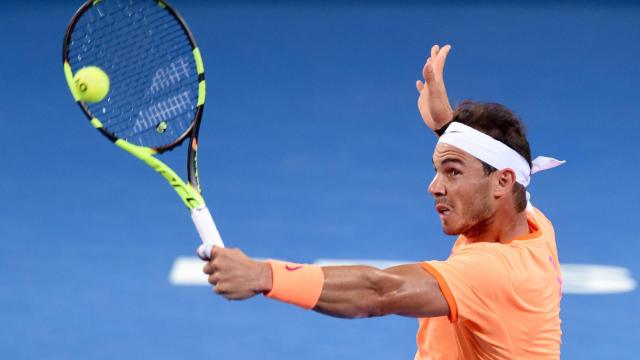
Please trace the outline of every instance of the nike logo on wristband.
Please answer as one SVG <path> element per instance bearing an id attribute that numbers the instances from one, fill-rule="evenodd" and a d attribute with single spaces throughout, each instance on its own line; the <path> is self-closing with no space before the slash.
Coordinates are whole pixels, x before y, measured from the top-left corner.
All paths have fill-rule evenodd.
<path id="1" fill-rule="evenodd" d="M 303 267 L 302 265 L 295 266 L 291 266 L 288 264 L 286 264 L 285 267 L 288 271 L 294 271 L 299 269 Z"/>

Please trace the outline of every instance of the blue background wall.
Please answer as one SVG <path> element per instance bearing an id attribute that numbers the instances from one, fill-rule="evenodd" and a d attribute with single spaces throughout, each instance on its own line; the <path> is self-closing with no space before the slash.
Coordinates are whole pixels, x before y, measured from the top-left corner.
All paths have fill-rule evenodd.
<path id="1" fill-rule="evenodd" d="M 442 235 L 426 186 L 432 177 L 431 154 L 435 141 L 417 114 L 415 84 L 432 43 L 453 44 L 445 77 L 453 103 L 468 98 L 505 103 L 526 121 L 534 154 L 568 159 L 567 165 L 533 178 L 533 202 L 556 223 L 561 262 L 618 265 L 640 274 L 636 228 L 638 196 L 638 85 L 640 78 L 640 7 L 630 3 L 496 3 L 344 2 L 174 2 L 190 25 L 202 50 L 207 73 L 208 99 L 201 133 L 200 168 L 204 192 L 228 245 L 243 248 L 249 255 L 307 261 L 317 258 L 365 258 L 423 260 L 447 257 L 453 239 Z M 397 317 L 351 321 L 334 319 L 259 298 L 243 303 L 231 303 L 212 295 L 208 287 L 172 287 L 166 278 L 176 255 L 192 255 L 199 241 L 184 207 L 159 176 L 97 135 L 73 102 L 63 77 L 60 51 L 65 27 L 79 2 L 9 2 L 0 13 L 0 123 L 2 127 L 0 186 L 0 357 L 15 359 L 209 358 L 412 359 L 415 348 L 416 320 Z M 564 359 L 632 358 L 638 354 L 639 291 L 609 295 L 565 295 L 563 301 Z M 185 148 L 163 158 L 182 171 Z"/>

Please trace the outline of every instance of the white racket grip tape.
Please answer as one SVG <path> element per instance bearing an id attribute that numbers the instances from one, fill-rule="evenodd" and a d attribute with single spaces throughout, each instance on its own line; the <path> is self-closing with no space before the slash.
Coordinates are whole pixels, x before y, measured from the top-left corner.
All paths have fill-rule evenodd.
<path id="1" fill-rule="evenodd" d="M 203 243 L 198 249 L 197 253 L 200 258 L 204 260 L 208 260 L 213 246 L 224 247 L 224 244 L 212 217 L 209 210 L 206 205 L 201 206 L 191 210 L 191 217 Z"/>

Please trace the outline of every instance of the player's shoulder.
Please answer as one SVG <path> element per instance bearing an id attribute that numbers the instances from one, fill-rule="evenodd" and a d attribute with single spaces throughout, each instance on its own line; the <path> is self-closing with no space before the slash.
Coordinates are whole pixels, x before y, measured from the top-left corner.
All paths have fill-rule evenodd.
<path id="1" fill-rule="evenodd" d="M 472 268 L 477 267 L 487 268 L 488 267 L 494 267 L 505 259 L 505 255 L 503 252 L 502 247 L 499 243 L 481 242 L 466 244 L 458 248 L 446 261 L 453 264 L 464 264 L 464 265 Z"/>
<path id="2" fill-rule="evenodd" d="M 551 220 L 539 209 L 535 207 L 531 207 L 526 210 L 528 218 L 532 218 L 537 222 L 547 224 L 550 226 L 553 226 Z"/>
<path id="3" fill-rule="evenodd" d="M 555 237 L 555 233 L 554 226 L 550 219 L 540 210 L 538 208 L 532 207 L 531 209 L 527 209 L 527 215 L 536 225 L 542 236 L 547 237 Z"/>

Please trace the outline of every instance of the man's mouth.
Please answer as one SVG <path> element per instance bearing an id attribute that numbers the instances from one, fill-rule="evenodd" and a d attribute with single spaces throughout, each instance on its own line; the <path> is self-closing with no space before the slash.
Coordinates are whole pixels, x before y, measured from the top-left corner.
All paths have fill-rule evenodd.
<path id="1" fill-rule="evenodd" d="M 435 207 L 436 210 L 442 218 L 443 217 L 448 215 L 451 213 L 451 209 L 447 206 L 443 204 L 437 204 Z"/>

